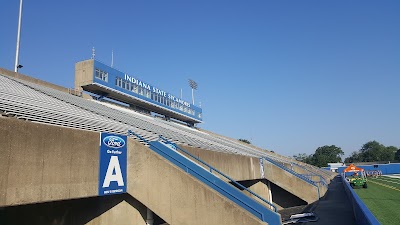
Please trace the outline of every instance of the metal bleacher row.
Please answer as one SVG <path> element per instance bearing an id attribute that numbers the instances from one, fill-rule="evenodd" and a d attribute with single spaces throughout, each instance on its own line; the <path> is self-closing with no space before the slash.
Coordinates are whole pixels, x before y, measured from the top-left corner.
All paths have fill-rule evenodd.
<path id="1" fill-rule="evenodd" d="M 0 110 L 3 115 L 8 116 L 12 116 L 31 121 L 99 132 L 108 132 L 120 134 L 126 134 L 129 129 L 150 141 L 157 140 L 160 135 L 175 143 L 215 151 L 257 157 L 267 157 L 284 165 L 289 164 L 295 164 L 307 168 L 307 170 L 320 175 L 325 178 L 329 177 L 329 172 L 320 169 L 271 152 L 259 149 L 232 139 L 213 134 L 172 122 L 141 114 L 123 107 L 108 103 L 89 100 L 50 88 L 15 78 L 4 76 L 0 74 Z"/>

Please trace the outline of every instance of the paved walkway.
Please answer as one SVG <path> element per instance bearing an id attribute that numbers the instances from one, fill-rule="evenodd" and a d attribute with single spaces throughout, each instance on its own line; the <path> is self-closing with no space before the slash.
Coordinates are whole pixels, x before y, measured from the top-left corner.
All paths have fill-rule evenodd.
<path id="1" fill-rule="evenodd" d="M 308 225 L 351 225 L 356 224 L 355 219 L 353 214 L 353 210 L 350 204 L 350 201 L 347 196 L 344 189 L 340 176 L 336 176 L 329 185 L 328 191 L 324 197 L 316 204 L 314 209 L 311 209 L 311 211 L 315 212 L 319 218 L 319 221 L 314 222 L 302 223 Z"/>

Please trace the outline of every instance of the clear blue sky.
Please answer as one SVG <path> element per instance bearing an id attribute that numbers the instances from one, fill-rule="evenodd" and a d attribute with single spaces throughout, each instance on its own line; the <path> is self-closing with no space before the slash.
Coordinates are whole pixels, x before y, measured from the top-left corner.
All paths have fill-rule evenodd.
<path id="1" fill-rule="evenodd" d="M 187 81 L 190 77 L 199 83 L 199 90 L 195 93 L 196 103 L 202 102 L 205 123 L 201 127 L 230 137 L 247 139 L 256 145 L 289 156 L 300 153 L 313 153 L 318 146 L 334 144 L 342 148 L 347 156 L 369 140 L 376 140 L 385 145 L 400 146 L 400 1 L 267 1 L 263 0 L 241 1 L 172 1 L 168 0 L 118 1 L 72 0 L 68 1 L 40 0 L 36 1 L 24 1 L 23 27 L 21 40 L 20 63 L 24 66 L 20 72 L 67 87 L 73 87 L 75 62 L 90 58 L 92 46 L 96 47 L 96 58 L 108 64 L 111 62 L 111 50 L 114 49 L 115 67 L 176 95 L 183 89 L 185 99 L 190 100 L 191 94 Z M 0 66 L 12 70 L 14 65 L 19 0 L 9 1 L 0 3 Z"/>

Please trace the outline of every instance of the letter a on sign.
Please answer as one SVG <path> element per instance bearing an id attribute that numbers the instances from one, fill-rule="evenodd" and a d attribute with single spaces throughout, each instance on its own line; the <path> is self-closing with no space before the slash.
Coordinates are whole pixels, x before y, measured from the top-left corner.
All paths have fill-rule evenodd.
<path id="1" fill-rule="evenodd" d="M 122 175 L 120 166 L 119 161 L 117 156 L 111 156 L 110 163 L 109 163 L 105 178 L 102 186 L 103 188 L 107 188 L 110 186 L 110 182 L 115 181 L 118 183 L 118 186 L 124 186 L 124 183 Z M 115 171 L 115 174 L 113 174 L 113 171 Z"/>
<path id="2" fill-rule="evenodd" d="M 120 135 L 104 133 L 100 133 L 100 166 L 99 171 L 98 192 L 100 196 L 105 195 L 126 193 L 127 179 L 127 137 Z"/>

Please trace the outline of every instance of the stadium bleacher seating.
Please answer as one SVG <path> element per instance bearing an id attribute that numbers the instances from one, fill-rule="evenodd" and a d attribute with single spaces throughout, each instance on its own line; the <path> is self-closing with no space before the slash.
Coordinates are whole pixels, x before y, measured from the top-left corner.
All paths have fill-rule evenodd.
<path id="1" fill-rule="evenodd" d="M 54 89 L 15 78 L 0 75 L 0 110 L 2 115 L 14 117 L 31 121 L 99 132 L 108 132 L 120 134 L 126 134 L 129 129 L 150 141 L 158 140 L 159 135 L 177 144 L 190 146 L 213 151 L 235 154 L 261 158 L 262 157 L 271 159 L 291 169 L 291 165 L 302 167 L 307 174 L 319 175 L 325 179 L 329 179 L 330 174 L 329 172 L 265 150 L 225 137 L 182 125 L 171 121 L 167 121 L 157 118 L 145 115 L 139 113 L 114 104 L 93 100 L 89 100 Z"/>

